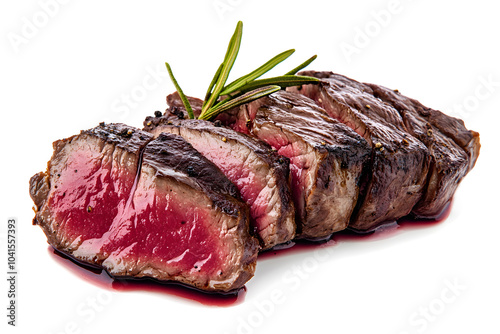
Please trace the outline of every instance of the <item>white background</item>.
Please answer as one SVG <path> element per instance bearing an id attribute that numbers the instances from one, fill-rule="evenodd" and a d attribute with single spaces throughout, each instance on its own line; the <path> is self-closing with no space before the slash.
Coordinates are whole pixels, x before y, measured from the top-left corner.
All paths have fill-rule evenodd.
<path id="1" fill-rule="evenodd" d="M 0 12 L 1 31 L 0 100 L 2 158 L 1 199 L 1 278 L 6 274 L 6 222 L 9 216 L 18 219 L 19 274 L 18 327 L 6 326 L 7 285 L 3 277 L 0 284 L 1 326 L 11 333 L 108 333 L 112 332 L 199 333 L 411 333 L 500 333 L 500 301 L 498 190 L 498 132 L 500 92 L 500 58 L 498 10 L 490 0 L 466 1 L 289 1 L 232 0 L 180 1 L 38 1 L 2 1 Z M 246 73 L 283 50 L 296 47 L 297 53 L 273 73 L 284 73 L 315 53 L 319 57 L 310 69 L 337 71 L 360 81 L 377 83 L 397 89 L 429 106 L 464 119 L 468 127 L 481 133 L 482 150 L 477 164 L 458 189 L 449 219 L 440 224 L 419 229 L 399 231 L 386 238 L 340 242 L 329 248 L 329 255 L 311 250 L 260 260 L 243 302 L 233 307 L 213 307 L 169 294 L 145 292 L 109 292 L 78 277 L 48 254 L 45 236 L 38 227 L 31 226 L 32 202 L 28 194 L 28 179 L 37 172 L 44 170 L 52 152 L 51 142 L 97 125 L 100 121 L 123 122 L 139 127 L 145 117 L 165 108 L 165 96 L 175 89 L 166 76 L 163 63 L 169 61 L 186 94 L 202 97 L 223 54 L 238 19 L 244 22 L 243 44 L 231 78 Z M 93 298 L 102 298 L 95 311 L 88 304 Z M 271 296 L 282 293 L 282 299 L 273 303 Z M 458 285 L 457 291 L 449 290 L 449 285 Z"/>

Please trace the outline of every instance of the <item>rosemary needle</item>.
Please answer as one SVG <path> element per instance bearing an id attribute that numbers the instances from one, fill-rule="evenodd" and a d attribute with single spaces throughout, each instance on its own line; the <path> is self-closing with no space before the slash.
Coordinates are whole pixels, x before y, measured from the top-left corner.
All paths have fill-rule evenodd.
<path id="1" fill-rule="evenodd" d="M 236 29 L 230 42 L 226 54 L 220 73 L 215 83 L 212 93 L 202 109 L 201 114 L 202 115 L 207 112 L 208 109 L 212 107 L 217 100 L 226 82 L 233 65 L 237 56 L 240 47 L 242 35 L 242 31 L 243 25 L 240 20 L 237 25 Z"/>
<path id="2" fill-rule="evenodd" d="M 225 87 L 223 91 L 219 94 L 223 96 L 235 91 L 239 88 L 261 76 L 289 57 L 296 50 L 292 49 L 283 52 L 279 54 L 264 64 L 260 67 L 250 73 L 246 75 L 241 77 Z"/>
<path id="3" fill-rule="evenodd" d="M 187 98 L 180 87 L 175 78 L 172 72 L 170 65 L 166 62 L 165 64 L 170 77 L 175 86 L 178 93 L 188 113 L 190 119 L 194 119 L 194 116 L 192 108 Z"/>

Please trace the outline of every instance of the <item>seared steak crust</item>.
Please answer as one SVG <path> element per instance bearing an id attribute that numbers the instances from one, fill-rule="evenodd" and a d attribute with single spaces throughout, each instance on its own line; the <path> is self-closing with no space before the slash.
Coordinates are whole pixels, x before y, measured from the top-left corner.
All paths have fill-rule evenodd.
<path id="1" fill-rule="evenodd" d="M 371 169 L 361 192 L 362 196 L 357 206 L 357 210 L 349 226 L 354 229 L 364 231 L 371 230 L 379 225 L 396 220 L 410 213 L 415 204 L 420 200 L 425 188 L 429 163 L 429 154 L 427 148 L 418 140 L 409 134 L 399 113 L 393 108 L 372 95 L 369 88 L 364 85 L 346 77 L 328 72 L 318 72 L 308 71 L 301 74 L 317 77 L 323 80 L 317 85 L 306 85 L 299 89 L 295 88 L 291 90 L 305 95 L 313 99 L 322 106 L 330 117 L 337 119 L 349 126 L 365 138 L 372 145 L 372 152 Z"/>
<path id="2" fill-rule="evenodd" d="M 439 111 L 424 106 L 416 100 L 406 97 L 397 91 L 373 84 L 366 84 L 371 89 L 374 96 L 391 105 L 399 112 L 403 119 L 408 132 L 424 143 L 429 149 L 432 161 L 428 181 L 428 186 L 422 199 L 413 210 L 414 214 L 421 217 L 431 218 L 439 215 L 452 198 L 459 183 L 462 179 L 474 166 L 480 151 L 479 133 L 465 129 L 463 121 L 446 115 Z"/>

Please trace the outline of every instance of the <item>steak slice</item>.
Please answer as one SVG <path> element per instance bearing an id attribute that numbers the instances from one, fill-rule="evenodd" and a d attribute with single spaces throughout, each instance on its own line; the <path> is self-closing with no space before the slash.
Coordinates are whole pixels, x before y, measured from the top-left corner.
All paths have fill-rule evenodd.
<path id="1" fill-rule="evenodd" d="M 400 113 L 409 132 L 427 146 L 431 155 L 431 167 L 429 173 L 428 184 L 425 194 L 419 203 L 414 207 L 413 212 L 416 216 L 431 218 L 438 216 L 443 210 L 452 198 L 457 187 L 461 180 L 474 166 L 480 151 L 479 133 L 467 130 L 462 120 L 448 116 L 439 111 L 424 106 L 416 100 L 407 97 L 396 91 L 374 84 L 365 84 L 372 89 L 373 95 L 394 107 Z"/>
<path id="2" fill-rule="evenodd" d="M 346 126 L 325 116 L 324 111 L 311 100 L 303 96 L 281 91 L 234 109 L 226 114 L 218 115 L 220 120 L 237 131 L 250 134 L 266 142 L 283 155 L 289 158 L 292 177 L 292 191 L 296 212 L 298 236 L 302 238 L 324 238 L 335 232 L 346 228 L 358 198 L 359 186 L 364 165 L 369 158 L 370 150 L 365 140 Z"/>
<path id="3" fill-rule="evenodd" d="M 250 207 L 251 223 L 259 238 L 263 249 L 268 249 L 276 245 L 290 241 L 295 235 L 295 212 L 292 200 L 289 182 L 289 160 L 279 155 L 264 142 L 222 126 L 216 126 L 211 122 L 192 119 L 179 119 L 175 117 L 148 117 L 145 121 L 145 130 L 151 133 L 156 137 L 163 133 L 173 133 L 181 136 L 197 150 L 221 169 L 224 174 L 238 187 L 242 197 Z"/>
<path id="4" fill-rule="evenodd" d="M 30 193 L 37 207 L 34 223 L 40 225 L 52 246 L 82 262 L 103 267 L 113 277 L 149 277 L 161 280 L 171 280 L 190 285 L 203 290 L 225 292 L 240 288 L 253 276 L 258 249 L 257 241 L 248 234 L 248 207 L 239 199 L 238 190 L 220 171 L 217 167 L 203 157 L 178 135 L 162 134 L 155 140 L 151 134 L 120 124 L 102 125 L 77 135 L 54 143 L 54 153 L 48 164 L 48 172 L 35 174 L 30 181 Z"/>
<path id="5" fill-rule="evenodd" d="M 427 148 L 419 141 L 408 133 L 399 113 L 395 109 L 376 98 L 368 92 L 366 86 L 346 77 L 328 72 L 305 71 L 301 74 L 320 78 L 321 82 L 317 85 L 307 85 L 291 90 L 302 94 L 311 98 L 324 108 L 329 116 L 346 124 L 366 139 L 372 145 L 371 173 L 362 190 L 362 196 L 358 204 L 356 212 L 350 224 L 351 228 L 362 231 L 369 231 L 384 223 L 391 222 L 409 214 L 414 206 L 421 198 L 425 188 L 429 164 L 429 154 Z"/>

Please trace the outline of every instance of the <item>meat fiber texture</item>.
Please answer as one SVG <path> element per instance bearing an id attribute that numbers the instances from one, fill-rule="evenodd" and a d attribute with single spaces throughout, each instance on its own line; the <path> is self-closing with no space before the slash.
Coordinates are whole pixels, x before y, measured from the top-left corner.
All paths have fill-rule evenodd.
<path id="1" fill-rule="evenodd" d="M 372 84 L 367 84 L 372 90 L 373 95 L 394 107 L 401 115 L 407 130 L 427 146 L 431 156 L 431 165 L 428 178 L 426 192 L 420 201 L 413 209 L 414 214 L 419 217 L 430 218 L 438 216 L 445 207 L 451 200 L 461 180 L 474 166 L 479 155 L 480 147 L 479 134 L 466 128 L 462 120 L 448 116 L 437 110 L 426 107 L 416 100 L 404 96 L 399 91 Z"/>
<path id="2" fill-rule="evenodd" d="M 392 90 L 375 84 L 363 84 L 341 75 L 328 72 L 305 71 L 300 74 L 317 77 L 322 80 L 320 85 L 306 85 L 299 92 L 314 99 L 328 111 L 331 116 L 342 119 L 353 128 L 361 129 L 352 119 L 361 114 L 367 116 L 378 123 L 394 127 L 421 142 L 427 149 L 430 161 L 425 181 L 425 187 L 421 189 L 421 197 L 411 210 L 416 217 L 434 218 L 440 215 L 452 198 L 461 180 L 473 167 L 479 154 L 480 146 L 478 133 L 466 129 L 463 121 L 446 115 L 439 111 L 424 106 L 419 102 L 401 94 L 396 90 Z M 418 166 L 413 166 L 413 170 L 418 170 Z M 348 115 L 348 107 L 352 111 Z M 424 167 L 421 172 L 426 172 Z"/>
<path id="3" fill-rule="evenodd" d="M 197 150 L 221 169 L 224 174 L 237 186 L 243 198 L 250 208 L 251 224 L 259 239 L 263 250 L 288 242 L 295 237 L 295 213 L 289 183 L 289 159 L 280 155 L 265 143 L 231 129 L 202 120 L 188 119 L 183 119 L 177 116 L 171 117 L 146 117 L 144 130 L 150 132 L 156 137 L 163 133 L 173 133 L 181 136 Z"/>
<path id="4" fill-rule="evenodd" d="M 329 116 L 346 124 L 362 136 L 372 145 L 372 158 L 368 175 L 356 212 L 350 224 L 351 228 L 363 231 L 369 231 L 384 223 L 391 222 L 409 214 L 414 206 L 420 199 L 424 190 L 429 163 L 429 156 L 427 148 L 422 143 L 405 131 L 402 119 L 397 111 L 364 91 L 363 85 L 358 85 L 342 76 L 333 74 L 329 76 L 320 75 L 325 72 L 305 72 L 312 76 L 319 76 L 323 81 L 317 85 L 305 85 L 299 92 L 315 100 L 319 105 L 323 107 Z"/>
<path id="5" fill-rule="evenodd" d="M 210 162 L 179 136 L 162 134 L 155 139 L 150 134 L 122 124 L 102 125 L 72 137 L 54 142 L 54 153 L 45 172 L 36 174 L 30 181 L 30 193 L 36 205 L 34 223 L 39 225 L 46 234 L 49 244 L 79 261 L 104 268 L 111 276 L 137 278 L 149 277 L 161 280 L 176 281 L 205 291 L 228 292 L 240 288 L 253 276 L 259 247 L 256 239 L 249 234 L 249 218 L 248 207 L 240 198 L 237 188 Z"/>
<path id="6" fill-rule="evenodd" d="M 365 139 L 343 124 L 326 116 L 324 111 L 312 100 L 300 95 L 280 91 L 219 116 L 220 121 L 239 132 L 250 134 L 272 146 L 280 154 L 289 158 L 292 176 L 291 185 L 294 202 L 296 208 L 297 234 L 299 238 L 318 239 L 324 238 L 347 227 L 356 204 L 358 197 L 362 173 L 369 158 L 370 149 Z"/>

